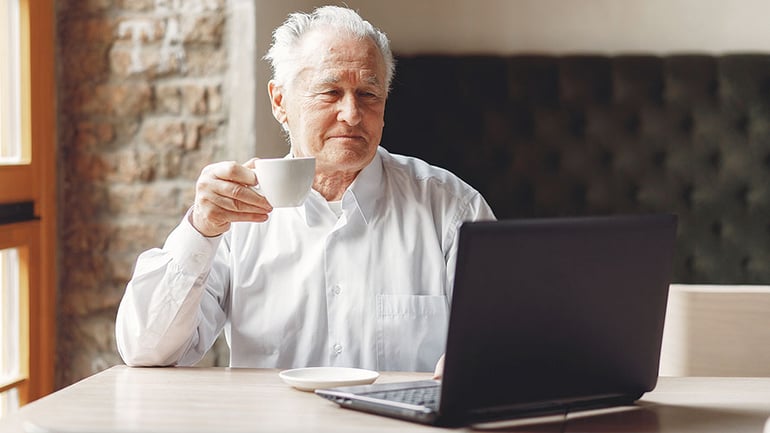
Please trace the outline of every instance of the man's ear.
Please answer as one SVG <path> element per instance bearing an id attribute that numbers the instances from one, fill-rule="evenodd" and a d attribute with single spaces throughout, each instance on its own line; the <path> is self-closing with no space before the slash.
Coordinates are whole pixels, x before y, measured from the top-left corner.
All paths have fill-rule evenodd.
<path id="1" fill-rule="evenodd" d="M 284 90 L 282 86 L 278 84 L 273 80 L 270 80 L 268 84 L 268 91 L 273 115 L 278 122 L 282 124 L 286 122 L 287 118 L 286 111 L 284 105 Z"/>

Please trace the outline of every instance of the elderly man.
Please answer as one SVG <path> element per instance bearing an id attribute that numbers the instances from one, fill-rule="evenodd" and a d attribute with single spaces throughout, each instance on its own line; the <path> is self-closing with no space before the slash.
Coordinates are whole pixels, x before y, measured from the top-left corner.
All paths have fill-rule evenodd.
<path id="1" fill-rule="evenodd" d="M 316 170 L 312 191 L 302 207 L 273 209 L 266 199 L 249 188 L 258 182 L 248 163 L 219 162 L 204 168 L 197 182 L 194 206 L 160 249 L 152 249 L 140 255 L 117 314 L 116 335 L 120 354 L 128 365 L 190 365 L 199 361 L 223 329 L 231 349 L 230 366 L 239 367 L 351 366 L 379 370 L 432 371 L 444 350 L 449 303 L 451 299 L 458 227 L 463 221 L 495 218 L 481 195 L 452 174 L 413 158 L 391 154 L 379 146 L 384 124 L 384 109 L 395 65 L 386 36 L 350 9 L 327 6 L 308 14 L 292 14 L 277 30 L 266 58 L 271 61 L 274 75 L 268 86 L 272 112 L 289 137 L 290 157 L 315 156 Z"/>

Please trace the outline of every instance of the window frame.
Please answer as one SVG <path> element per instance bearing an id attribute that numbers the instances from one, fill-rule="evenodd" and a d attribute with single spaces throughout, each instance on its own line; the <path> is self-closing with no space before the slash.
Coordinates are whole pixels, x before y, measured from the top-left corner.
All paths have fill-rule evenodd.
<path id="1" fill-rule="evenodd" d="M 12 224 L 0 225 L 0 250 L 16 248 L 18 252 L 19 264 L 18 322 L 19 340 L 19 370 L 15 377 L 4 378 L 0 385 L 0 393 L 15 388 L 19 389 L 19 404 L 23 404 L 21 400 L 28 396 L 29 378 L 30 374 L 29 367 L 29 344 L 30 340 L 29 327 L 29 298 L 33 275 L 31 271 L 35 264 L 30 261 L 37 254 L 31 251 L 37 243 L 37 226 L 28 222 Z"/>
<path id="2" fill-rule="evenodd" d="M 54 0 L 19 0 L 19 64 L 22 161 L 18 164 L 0 165 L 0 203 L 34 202 L 34 220 L 0 225 L 0 248 L 19 248 L 21 265 L 20 274 L 20 377 L 11 383 L 0 384 L 1 390 L 18 389 L 20 406 L 53 392 L 54 388 L 56 309 L 56 177 L 56 139 L 55 42 L 55 13 Z"/>

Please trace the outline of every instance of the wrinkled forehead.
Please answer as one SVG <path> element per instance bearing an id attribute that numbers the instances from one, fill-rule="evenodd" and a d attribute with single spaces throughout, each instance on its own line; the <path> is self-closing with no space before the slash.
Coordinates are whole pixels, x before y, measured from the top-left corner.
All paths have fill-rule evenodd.
<path id="1" fill-rule="evenodd" d="M 359 37 L 343 30 L 321 28 L 312 30 L 304 35 L 297 50 L 298 72 L 312 71 L 313 75 L 321 77 L 325 80 L 340 79 L 336 76 L 343 71 L 359 71 L 360 78 L 371 84 L 385 85 L 385 62 L 376 44 L 368 37 Z"/>

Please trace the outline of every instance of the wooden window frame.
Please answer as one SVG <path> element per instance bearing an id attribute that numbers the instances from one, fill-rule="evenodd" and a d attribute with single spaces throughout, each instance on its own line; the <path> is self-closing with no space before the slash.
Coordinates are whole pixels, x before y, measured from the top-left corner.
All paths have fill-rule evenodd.
<path id="1" fill-rule="evenodd" d="M 56 278 L 56 193 L 56 146 L 55 33 L 55 11 L 54 0 L 19 0 L 19 24 L 21 100 L 21 131 L 22 161 L 18 164 L 0 166 L 0 203 L 30 201 L 34 202 L 34 219 L 23 222 L 0 225 L 0 248 L 19 248 L 21 265 L 20 322 L 20 377 L 2 385 L 5 389 L 17 388 L 19 392 L 19 404 L 23 405 L 51 393 L 54 389 L 55 381 Z"/>

